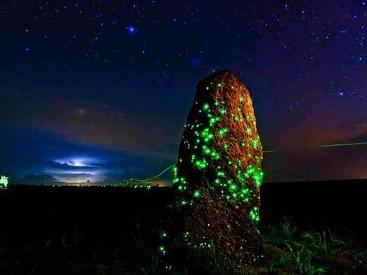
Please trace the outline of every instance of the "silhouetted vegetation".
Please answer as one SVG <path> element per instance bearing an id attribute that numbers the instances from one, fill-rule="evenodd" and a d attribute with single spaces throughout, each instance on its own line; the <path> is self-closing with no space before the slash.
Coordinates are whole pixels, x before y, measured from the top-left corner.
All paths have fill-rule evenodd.
<path id="1" fill-rule="evenodd" d="M 131 189 L 92 187 L 85 188 L 67 187 L 14 187 L 0 191 L 0 206 L 2 210 L 0 233 L 0 274 L 224 274 L 224 257 L 210 248 L 204 251 L 191 250 L 188 259 L 178 259 L 177 264 L 169 265 L 158 251 L 159 234 L 166 215 L 172 192 L 169 188 Z M 340 209 L 337 204 L 324 206 L 322 201 L 316 198 L 324 193 L 314 185 L 299 185 L 304 189 L 297 191 L 305 195 L 312 186 L 315 198 L 306 205 L 303 198 L 294 201 L 285 208 L 278 201 L 286 204 L 289 193 L 280 196 L 280 190 L 285 190 L 285 185 L 266 185 L 265 196 L 273 191 L 273 195 L 278 194 L 273 200 L 267 199 L 262 209 L 263 215 L 261 229 L 265 252 L 265 264 L 261 269 L 250 271 L 256 274 L 367 274 L 367 248 L 365 234 L 366 226 L 361 219 L 364 210 L 362 201 L 357 201 L 366 187 L 350 182 L 350 189 L 342 195 L 356 193 L 342 205 L 345 212 L 314 212 L 308 217 L 307 210 L 330 208 Z M 336 187 L 333 194 L 334 198 L 342 194 L 335 193 Z M 282 212 L 288 215 L 287 219 L 281 216 Z M 329 198 L 329 203 L 334 202 L 333 198 Z M 213 241 L 211 248 L 216 247 Z"/>

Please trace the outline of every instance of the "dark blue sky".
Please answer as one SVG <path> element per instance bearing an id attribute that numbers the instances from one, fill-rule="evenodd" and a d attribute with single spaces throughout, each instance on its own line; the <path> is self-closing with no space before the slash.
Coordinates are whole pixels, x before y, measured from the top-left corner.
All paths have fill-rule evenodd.
<path id="1" fill-rule="evenodd" d="M 105 181 L 148 176 L 175 162 L 183 124 L 193 99 L 196 82 L 217 69 L 231 68 L 248 87 L 253 97 L 260 132 L 265 149 L 277 149 L 282 152 L 266 154 L 264 161 L 266 181 L 304 180 L 308 169 L 311 179 L 367 178 L 367 146 L 339 147 L 315 150 L 310 147 L 326 144 L 360 142 L 367 140 L 367 47 L 367 3 L 362 1 L 104 1 L 9 1 L 0 2 L 0 153 L 0 171 L 18 178 L 31 174 L 49 174 L 59 181 Z"/>

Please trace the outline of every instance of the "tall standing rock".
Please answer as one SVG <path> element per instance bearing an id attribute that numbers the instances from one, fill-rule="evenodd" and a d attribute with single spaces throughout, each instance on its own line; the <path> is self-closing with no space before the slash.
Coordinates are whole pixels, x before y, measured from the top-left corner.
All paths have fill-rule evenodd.
<path id="1" fill-rule="evenodd" d="M 234 74 L 228 70 L 223 70 L 215 73 L 199 82 L 194 103 L 189 112 L 180 146 L 178 162 L 175 171 L 174 187 L 177 188 L 177 205 L 179 220 L 175 224 L 174 243 L 178 246 L 196 249 L 215 249 L 217 255 L 222 255 L 228 270 L 241 273 L 256 265 L 262 257 L 262 245 L 257 226 L 259 219 L 260 196 L 259 191 L 263 176 L 261 167 L 262 155 L 262 148 L 256 125 L 255 115 L 250 95 L 244 84 L 238 81 Z"/>

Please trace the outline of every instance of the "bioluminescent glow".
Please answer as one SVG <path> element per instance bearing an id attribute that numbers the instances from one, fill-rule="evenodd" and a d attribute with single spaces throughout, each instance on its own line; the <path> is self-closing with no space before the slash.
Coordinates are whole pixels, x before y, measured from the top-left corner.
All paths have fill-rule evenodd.
<path id="1" fill-rule="evenodd" d="M 208 123 L 204 126 L 202 122 L 187 124 L 183 127 L 190 129 L 194 135 L 195 144 L 190 144 L 189 140 L 182 140 L 188 149 L 192 149 L 191 164 L 194 169 L 205 170 L 210 163 L 218 167 L 216 170 L 216 176 L 213 182 L 213 186 L 218 189 L 221 196 L 227 200 L 237 200 L 249 205 L 252 196 L 255 196 L 246 184 L 251 181 L 258 190 L 262 184 L 263 176 L 263 171 L 258 165 L 262 159 L 256 159 L 256 165 L 248 165 L 244 171 L 241 165 L 242 160 L 240 158 L 235 162 L 228 160 L 212 147 L 212 142 L 215 139 L 223 139 L 229 134 L 230 130 L 224 127 L 215 130 L 214 126 L 227 114 L 226 107 L 223 102 L 216 101 L 212 103 L 205 102 L 198 111 L 206 116 Z M 173 183 L 178 191 L 184 194 L 179 204 L 182 206 L 192 205 L 193 201 L 201 196 L 200 190 L 190 190 L 187 180 L 184 175 L 180 175 L 180 163 L 183 161 L 180 159 L 177 167 L 174 168 L 174 172 Z M 240 106 L 237 114 L 230 114 L 229 116 L 238 123 L 243 123 L 246 121 L 250 126 L 246 130 L 247 137 L 239 141 L 242 147 L 248 146 L 247 151 L 251 147 L 255 150 L 261 146 L 260 142 L 254 131 L 256 126 L 252 117 L 243 115 Z M 236 170 L 236 180 L 232 179 L 222 171 L 220 163 L 227 160 L 228 164 Z M 259 220 L 259 212 L 258 207 L 253 207 L 249 215 L 250 220 L 256 224 Z M 251 104 L 251 102 L 244 102 L 243 97 L 239 96 L 239 106 Z M 224 151 L 227 151 L 228 144 L 223 144 Z M 223 83 L 218 83 L 216 87 L 222 87 Z M 207 91 L 211 87 L 206 87 Z M 216 113 L 220 114 L 218 117 Z"/>
<path id="2" fill-rule="evenodd" d="M 1 175 L 0 178 L 0 189 L 2 189 L 7 188 L 8 184 L 9 178 L 3 175 Z"/>

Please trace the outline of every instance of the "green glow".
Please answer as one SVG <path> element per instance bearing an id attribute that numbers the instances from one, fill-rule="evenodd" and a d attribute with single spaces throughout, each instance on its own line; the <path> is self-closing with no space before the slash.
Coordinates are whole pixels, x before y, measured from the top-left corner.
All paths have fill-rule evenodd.
<path id="1" fill-rule="evenodd" d="M 162 238 L 166 238 L 167 237 L 167 233 L 165 231 L 161 231 L 160 237 Z"/>
<path id="2" fill-rule="evenodd" d="M 206 160 L 204 159 L 202 160 L 198 160 L 195 162 L 195 166 L 199 169 L 201 170 L 202 169 L 206 168 L 208 164 Z"/>
<path id="3" fill-rule="evenodd" d="M 203 145 L 202 148 L 203 153 L 207 155 L 209 155 L 211 152 L 210 148 L 206 145 Z"/>
<path id="4" fill-rule="evenodd" d="M 214 126 L 219 120 L 220 122 L 220 118 L 218 117 L 213 117 L 209 120 L 209 124 L 211 127 Z"/>
<path id="5" fill-rule="evenodd" d="M 178 172 L 177 166 L 175 165 L 174 165 L 172 170 L 173 172 L 173 183 L 175 183 L 179 182 L 178 176 L 177 172 Z"/>
<path id="6" fill-rule="evenodd" d="M 185 206 L 186 205 L 188 204 L 186 200 L 182 199 L 184 200 L 181 200 L 181 205 Z"/>
<path id="7" fill-rule="evenodd" d="M 220 154 L 217 152 L 213 150 L 214 151 L 211 151 L 210 155 L 212 159 L 216 160 L 220 159 Z"/>
<path id="8" fill-rule="evenodd" d="M 6 189 L 8 185 L 9 179 L 10 178 L 2 175 L 0 175 L 0 189 Z"/>
<path id="9" fill-rule="evenodd" d="M 214 135 L 210 132 L 209 128 L 206 128 L 202 131 L 201 136 L 202 137 L 204 142 L 208 143 L 210 140 L 214 138 Z"/>
<path id="10" fill-rule="evenodd" d="M 261 169 L 255 166 L 251 165 L 249 165 L 245 174 L 245 177 L 250 178 L 248 177 L 252 177 L 254 179 L 256 187 L 259 189 L 262 183 L 263 177 L 263 173 Z"/>
<path id="11" fill-rule="evenodd" d="M 166 254 L 166 250 L 164 246 L 159 246 L 158 248 L 159 252 L 163 254 L 164 256 Z"/>
<path id="12" fill-rule="evenodd" d="M 217 176 L 222 177 L 226 176 L 225 175 L 225 173 L 224 172 L 219 170 L 218 172 L 217 170 Z"/>
<path id="13" fill-rule="evenodd" d="M 220 136 L 224 136 L 228 131 L 228 129 L 226 128 L 223 128 L 219 129 L 218 133 Z"/>
<path id="14" fill-rule="evenodd" d="M 238 145 L 240 145 L 250 159 L 249 163 L 240 159 L 232 159 L 227 156 L 229 147 L 229 143 L 224 143 L 222 151 L 214 146 L 212 140 L 223 137 L 229 132 L 228 128 L 218 126 L 223 116 L 226 115 L 239 123 L 243 123 L 244 119 L 241 108 L 238 108 L 239 114 L 228 114 L 223 101 L 216 101 L 213 103 L 208 101 L 198 108 L 201 117 L 206 119 L 206 123 L 199 123 L 196 121 L 187 125 L 186 131 L 190 131 L 194 134 L 193 144 L 189 144 L 188 140 L 183 140 L 183 143 L 191 154 L 185 165 L 190 165 L 197 170 L 201 170 L 206 173 L 205 169 L 209 166 L 215 168 L 215 173 L 211 179 L 211 189 L 215 190 L 225 199 L 232 202 L 234 201 L 246 204 L 250 209 L 248 214 L 251 222 L 256 223 L 260 220 L 258 206 L 250 208 L 256 197 L 257 193 L 255 193 L 254 188 L 260 188 L 263 178 L 263 173 L 260 167 L 256 166 L 261 162 L 261 157 L 254 157 L 249 153 L 253 147 L 255 150 L 261 148 L 260 139 L 252 137 L 257 128 L 253 128 L 254 123 L 252 117 L 247 116 L 247 119 L 250 123 L 245 130 L 245 135 Z M 178 170 L 174 167 L 174 183 L 177 183 L 178 192 L 182 192 L 182 196 L 178 204 L 182 207 L 189 207 L 202 198 L 202 190 L 198 189 L 193 189 L 191 184 L 188 184 L 185 178 L 180 176 L 180 164 Z M 227 163 L 231 168 L 228 174 L 223 171 L 222 163 Z M 203 241 L 196 244 L 189 244 L 197 247 L 208 247 L 208 243 Z M 189 232 L 185 232 L 184 239 L 189 243 Z M 242 96 L 239 99 L 241 103 L 244 99 Z M 219 112 L 220 116 L 215 115 Z M 251 139 L 247 140 L 250 135 Z M 210 108 L 215 108 L 215 111 Z M 219 152 L 226 152 L 222 154 Z"/>
<path id="15" fill-rule="evenodd" d="M 210 107 L 211 106 L 207 103 L 206 102 L 203 106 L 203 110 L 206 111 L 208 111 Z"/>
<path id="16" fill-rule="evenodd" d="M 220 114 L 223 115 L 227 113 L 226 108 L 225 110 L 224 108 L 220 110 Z"/>
<path id="17" fill-rule="evenodd" d="M 258 207 L 254 207 L 250 210 L 249 215 L 249 217 L 251 221 L 255 223 L 259 222 L 260 218 L 259 212 L 259 208 Z"/>
<path id="18" fill-rule="evenodd" d="M 200 191 L 199 190 L 195 190 L 193 194 L 194 199 L 195 198 L 199 198 L 200 196 Z"/>

